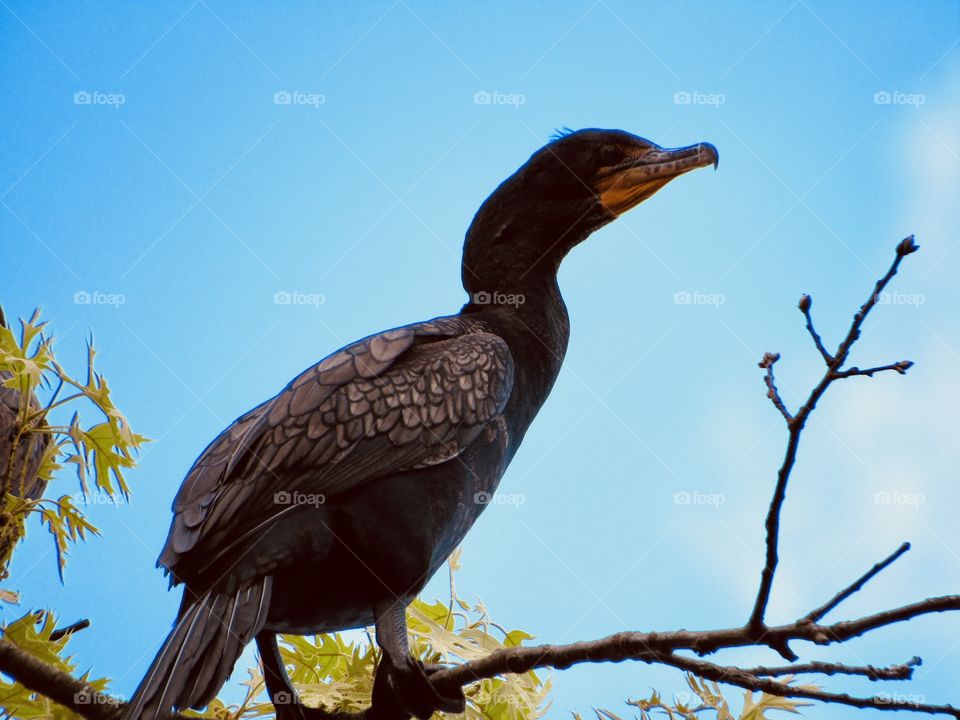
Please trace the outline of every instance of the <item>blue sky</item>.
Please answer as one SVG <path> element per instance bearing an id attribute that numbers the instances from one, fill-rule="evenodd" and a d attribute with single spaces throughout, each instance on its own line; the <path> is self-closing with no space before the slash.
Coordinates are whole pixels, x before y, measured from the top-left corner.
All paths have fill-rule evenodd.
<path id="1" fill-rule="evenodd" d="M 557 385 L 500 487 L 524 502 L 490 507 L 465 542 L 460 591 L 484 600 L 497 620 L 554 643 L 590 638 L 619 630 L 731 626 L 747 616 L 761 565 L 762 523 L 786 434 L 765 396 L 756 362 L 765 350 L 780 350 L 779 379 L 786 400 L 796 406 L 821 369 L 794 306 L 801 292 L 811 292 L 820 329 L 834 344 L 890 259 L 896 241 L 914 231 L 923 250 L 906 262 L 888 302 L 871 318 L 853 361 L 864 366 L 906 358 L 918 362 L 909 375 L 849 380 L 831 390 L 806 432 L 784 517 L 781 567 L 769 617 L 783 622 L 805 613 L 907 539 L 915 549 L 836 613 L 838 618 L 958 590 L 960 539 L 957 528 L 960 332 L 954 304 L 960 260 L 960 3 L 825 3 L 812 1 L 648 4 L 615 1 L 468 4 L 431 2 L 291 3 L 38 4 L 0 1 L 4 111 L 0 119 L 0 298 L 10 316 L 41 306 L 58 336 L 60 358 L 77 368 L 87 332 L 95 332 L 102 367 L 135 428 L 155 439 L 130 477 L 134 493 L 130 506 L 89 508 L 105 536 L 74 550 L 63 587 L 57 584 L 50 540 L 36 527 L 12 567 L 25 603 L 94 621 L 72 644 L 81 668 L 114 678 L 117 692 L 131 692 L 169 625 L 178 601 L 154 566 L 170 520 L 168 505 L 193 458 L 223 426 L 332 350 L 372 331 L 455 311 L 463 303 L 458 259 L 463 234 L 481 200 L 559 127 L 620 127 L 668 146 L 713 141 L 722 155 L 719 171 L 687 175 L 571 253 L 560 274 L 573 325 L 569 353 Z M 804 657 L 884 664 L 924 657 L 916 682 L 889 690 L 956 703 L 960 618 L 935 616 L 834 649 L 801 648 Z M 581 667 L 555 675 L 554 712 L 600 705 L 621 711 L 623 698 L 685 689 L 678 673 L 637 665 Z M 771 660 L 769 652 L 743 651 L 720 657 L 745 662 Z M 850 711 L 815 706 L 810 718 L 849 718 Z M 313 303 L 277 305 L 277 292 L 301 293 Z M 866 693 L 883 688 L 847 680 L 842 686 Z M 444 596 L 444 582 L 433 582 L 426 594 Z"/>

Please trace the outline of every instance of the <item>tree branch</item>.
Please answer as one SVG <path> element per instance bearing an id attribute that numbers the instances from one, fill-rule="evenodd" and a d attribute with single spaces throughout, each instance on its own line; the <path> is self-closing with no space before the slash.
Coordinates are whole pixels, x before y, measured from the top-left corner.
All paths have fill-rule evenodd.
<path id="1" fill-rule="evenodd" d="M 921 663 L 920 658 L 916 657 L 905 663 L 883 667 L 876 667 L 871 665 L 861 666 L 851 666 L 843 664 L 816 661 L 775 667 L 759 666 L 753 668 L 743 669 L 746 673 L 757 676 L 766 676 L 770 677 L 803 674 L 820 674 L 829 676 L 838 675 L 864 676 L 873 681 L 884 680 L 908 680 L 912 678 L 913 668 Z"/>
<path id="2" fill-rule="evenodd" d="M 843 377 L 839 374 L 853 346 L 860 336 L 862 325 L 886 286 L 896 273 L 903 258 L 919 249 L 912 235 L 898 243 L 893 263 L 886 274 L 877 281 L 871 295 L 854 316 L 850 329 L 832 356 L 822 351 L 824 358 L 831 357 L 824 375 L 811 392 L 806 402 L 788 422 L 789 434 L 785 456 L 778 473 L 777 481 L 765 524 L 766 534 L 766 557 L 756 598 L 748 623 L 758 634 L 763 632 L 765 615 L 778 562 L 779 522 L 788 482 L 795 463 L 800 438 L 807 420 L 819 400 L 834 381 Z M 812 300 L 806 295 L 801 298 L 799 307 L 808 318 Z M 772 377 L 771 361 L 767 365 L 767 374 Z M 775 648 L 789 658 L 791 653 L 783 653 L 784 648 Z M 897 371 L 903 374 L 912 363 Z M 766 353 L 763 358 L 773 357 L 778 354 Z"/>
<path id="3" fill-rule="evenodd" d="M 814 327 L 810 310 L 812 305 L 812 299 L 808 294 L 803 294 L 798 304 L 798 307 L 804 315 L 806 322 L 806 328 L 827 366 L 833 362 L 834 358 L 826 349 L 822 342 L 821 336 L 817 332 Z"/>
<path id="4" fill-rule="evenodd" d="M 26 687 L 68 708 L 90 720 L 116 720 L 119 716 L 122 703 L 115 698 L 100 693 L 88 684 L 36 658 L 6 639 L 0 639 L 0 671 Z"/>
<path id="5" fill-rule="evenodd" d="M 849 586 L 838 593 L 830 600 L 822 606 L 812 611 L 801 620 L 812 623 L 819 622 L 824 616 L 854 593 L 858 591 L 870 580 L 912 548 L 909 542 L 904 542 L 896 551 L 882 561 L 877 563 L 868 571 Z"/>

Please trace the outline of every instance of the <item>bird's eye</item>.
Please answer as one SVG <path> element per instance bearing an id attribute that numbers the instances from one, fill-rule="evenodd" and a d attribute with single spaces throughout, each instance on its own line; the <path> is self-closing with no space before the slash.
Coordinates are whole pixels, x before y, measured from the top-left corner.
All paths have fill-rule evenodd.
<path id="1" fill-rule="evenodd" d="M 606 145 L 600 149 L 600 160 L 602 165 L 607 166 L 615 165 L 622 159 L 623 153 L 617 146 L 611 145 Z"/>

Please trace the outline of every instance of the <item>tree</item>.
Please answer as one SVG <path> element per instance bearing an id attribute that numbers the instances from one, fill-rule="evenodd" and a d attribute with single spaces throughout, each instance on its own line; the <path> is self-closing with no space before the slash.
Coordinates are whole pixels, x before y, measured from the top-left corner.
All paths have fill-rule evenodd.
<path id="1" fill-rule="evenodd" d="M 655 712 L 689 720 L 709 711 L 722 720 L 733 718 L 727 701 L 720 692 L 720 684 L 738 687 L 746 691 L 741 720 L 761 720 L 769 709 L 796 710 L 810 700 L 861 708 L 941 714 L 960 719 L 960 709 L 947 704 L 927 704 L 883 693 L 867 697 L 831 692 L 792 680 L 797 675 L 857 675 L 880 681 L 909 681 L 920 659 L 883 667 L 845 665 L 814 660 L 802 662 L 791 645 L 804 640 L 822 646 L 843 643 L 870 632 L 928 614 L 960 610 L 960 595 L 933 597 L 850 620 L 825 623 L 824 618 L 910 549 L 906 542 L 820 606 L 792 622 L 776 625 L 767 623 L 766 610 L 777 572 L 781 513 L 806 422 L 827 390 L 837 381 L 894 371 L 903 376 L 913 365 L 905 360 L 863 368 L 846 365 L 865 321 L 905 258 L 919 249 L 912 236 L 898 243 L 892 265 L 855 314 L 848 332 L 833 352 L 828 351 L 811 318 L 812 298 L 803 294 L 798 304 L 810 336 L 825 365 L 823 375 L 797 410 L 791 411 L 778 393 L 774 372 L 779 353 L 765 353 L 760 362 L 767 395 L 787 426 L 788 440 L 766 519 L 766 554 L 754 605 L 742 626 L 698 631 L 620 632 L 605 638 L 556 646 L 523 644 L 532 637 L 520 630 L 507 631 L 491 621 L 482 605 L 470 605 L 458 596 L 452 579 L 460 557 L 451 558 L 451 590 L 449 603 L 415 601 L 408 615 L 416 652 L 427 662 L 457 662 L 430 677 L 439 690 L 466 686 L 471 718 L 534 718 L 542 715 L 550 684 L 535 672 L 545 668 L 566 668 L 578 663 L 634 660 L 683 670 L 692 695 L 669 703 L 655 693 L 647 700 L 628 701 L 646 720 Z M 28 616 L 7 627 L 0 643 L 0 670 L 15 681 L 0 687 L 0 694 L 20 704 L 16 717 L 67 717 L 74 713 L 90 720 L 111 720 L 118 715 L 120 701 L 103 693 L 106 681 L 72 677 L 70 663 L 61 659 L 68 637 L 58 636 L 48 615 L 38 623 Z M 311 638 L 285 637 L 283 653 L 293 680 L 309 702 L 317 702 L 347 718 L 363 718 L 377 653 L 373 642 L 350 642 L 341 634 Z M 203 716 L 231 718 L 259 717 L 272 713 L 271 705 L 261 702 L 262 679 L 257 668 L 252 668 L 244 702 L 232 708 L 216 701 Z M 750 646 L 771 648 L 784 658 L 784 665 L 753 667 L 725 665 L 703 658 L 723 649 Z M 15 348 L 7 340 L 0 358 L 0 369 L 12 373 L 11 386 L 29 365 L 17 354 L 27 355 L 23 341 Z M 111 443 L 128 438 L 134 448 L 142 439 L 132 435 L 110 435 Z M 617 720 L 617 715 L 609 710 L 594 710 L 599 720 Z M 78 467 L 89 468 L 85 453 L 73 451 Z M 51 711 L 47 697 L 71 710 Z M 18 384 L 26 399 L 37 385 Z M 130 454 L 113 452 L 119 468 Z M 102 380 L 76 388 L 107 387 Z M 61 519 L 59 527 L 71 527 L 75 520 Z"/>

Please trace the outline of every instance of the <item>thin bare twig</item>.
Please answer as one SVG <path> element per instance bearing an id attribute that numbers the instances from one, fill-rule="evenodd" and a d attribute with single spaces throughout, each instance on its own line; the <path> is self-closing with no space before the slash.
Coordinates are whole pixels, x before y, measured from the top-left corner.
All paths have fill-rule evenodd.
<path id="1" fill-rule="evenodd" d="M 817 332 L 814 327 L 811 314 L 812 299 L 808 294 L 803 294 L 798 304 L 798 307 L 804 315 L 806 322 L 806 327 L 817 349 L 820 353 L 826 365 L 829 366 L 834 360 L 833 356 L 828 352 L 823 344 L 821 337 Z"/>
<path id="2" fill-rule="evenodd" d="M 876 667 L 871 665 L 861 666 L 852 666 L 839 663 L 832 663 L 816 661 L 775 667 L 760 666 L 743 669 L 750 675 L 772 677 L 788 675 L 809 674 L 863 676 L 873 681 L 886 680 L 908 680 L 912 678 L 914 668 L 922 663 L 919 657 L 914 657 L 909 662 L 882 667 Z"/>
<path id="3" fill-rule="evenodd" d="M 863 369 L 857 367 L 853 367 L 847 370 L 835 373 L 835 379 L 839 379 L 856 376 L 862 376 L 873 377 L 874 374 L 885 371 L 894 371 L 901 375 L 906 374 L 906 371 L 913 366 L 913 361 L 899 361 L 890 364 Z"/>
<path id="4" fill-rule="evenodd" d="M 50 634 L 49 639 L 51 642 L 55 642 L 69 635 L 71 635 L 90 626 L 90 621 L 87 619 L 83 619 L 63 627 L 55 629 Z"/>
<path id="5" fill-rule="evenodd" d="M 817 623 L 827 614 L 850 596 L 858 591 L 870 580 L 912 548 L 909 542 L 904 542 L 899 548 L 886 558 L 875 565 L 853 583 L 838 593 L 826 603 L 820 607 L 815 609 L 802 619 L 801 622 Z"/>
<path id="6" fill-rule="evenodd" d="M 766 352 L 758 365 L 759 367 L 766 370 L 764 377 L 764 381 L 768 389 L 767 396 L 781 413 L 788 425 L 793 418 L 782 399 L 776 386 L 773 367 L 776 362 L 780 359 L 780 354 Z"/>

